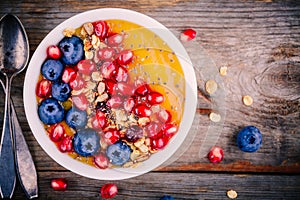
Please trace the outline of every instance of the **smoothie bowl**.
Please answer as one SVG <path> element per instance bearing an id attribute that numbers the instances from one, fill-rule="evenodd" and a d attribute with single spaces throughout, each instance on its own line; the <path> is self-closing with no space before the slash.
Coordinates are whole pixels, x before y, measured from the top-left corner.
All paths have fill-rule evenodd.
<path id="1" fill-rule="evenodd" d="M 163 25 L 151 18 L 139 13 L 129 10 L 108 8 L 89 11 L 77 15 L 63 22 L 48 34 L 40 44 L 32 57 L 25 77 L 24 94 L 25 111 L 30 126 L 35 137 L 44 150 L 57 162 L 64 167 L 76 173 L 90 178 L 107 180 L 122 179 L 133 177 L 150 171 L 166 162 L 181 146 L 192 124 L 196 108 L 197 98 L 196 80 L 191 62 L 184 48 L 174 35 Z"/>

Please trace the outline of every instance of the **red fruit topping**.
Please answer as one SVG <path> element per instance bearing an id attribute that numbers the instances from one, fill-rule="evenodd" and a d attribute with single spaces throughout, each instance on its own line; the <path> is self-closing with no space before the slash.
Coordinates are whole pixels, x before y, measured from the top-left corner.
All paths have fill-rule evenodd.
<path id="1" fill-rule="evenodd" d="M 190 41 L 191 40 L 195 38 L 196 36 L 196 31 L 192 29 L 187 29 L 183 31 L 180 36 L 180 40 L 184 42 Z"/>
<path id="2" fill-rule="evenodd" d="M 55 125 L 50 131 L 50 134 L 49 135 L 51 140 L 55 142 L 57 142 L 61 140 L 63 135 L 65 134 L 65 130 L 63 126 L 60 124 Z"/>
<path id="3" fill-rule="evenodd" d="M 126 69 L 122 67 L 119 67 L 116 77 L 116 81 L 119 82 L 127 82 L 127 81 L 129 77 L 128 73 Z"/>
<path id="4" fill-rule="evenodd" d="M 80 110 L 86 110 L 88 107 L 89 103 L 84 93 L 80 93 L 82 94 L 76 96 L 72 96 L 72 101 L 75 106 Z"/>
<path id="5" fill-rule="evenodd" d="M 163 132 L 166 137 L 171 137 L 177 133 L 178 129 L 179 128 L 175 125 L 170 123 L 166 123 L 168 124 L 165 124 L 163 128 Z"/>
<path id="6" fill-rule="evenodd" d="M 109 146 L 110 144 L 114 144 L 116 142 L 120 139 L 120 132 L 114 129 L 111 129 L 107 131 L 104 134 L 104 138 L 107 144 L 108 142 Z"/>
<path id="7" fill-rule="evenodd" d="M 135 93 L 137 95 L 144 96 L 150 92 L 150 88 L 148 84 L 144 84 L 136 88 Z"/>
<path id="8" fill-rule="evenodd" d="M 96 70 L 96 67 L 93 61 L 89 60 L 82 60 L 77 64 L 78 72 L 79 72 L 86 75 L 89 75 Z"/>
<path id="9" fill-rule="evenodd" d="M 148 102 L 152 105 L 159 104 L 163 102 L 164 100 L 164 96 L 161 94 L 157 92 L 152 92 L 148 94 L 147 97 Z"/>
<path id="10" fill-rule="evenodd" d="M 117 86 L 116 82 L 115 82 L 111 80 L 106 80 L 106 87 L 109 94 L 115 94 L 115 93 Z"/>
<path id="11" fill-rule="evenodd" d="M 55 59 L 59 59 L 61 56 L 61 52 L 58 46 L 54 45 L 50 45 L 47 49 L 46 52 L 47 50 L 47 56 L 50 58 Z"/>
<path id="12" fill-rule="evenodd" d="M 124 103 L 124 107 L 125 111 L 130 112 L 131 112 L 134 106 L 135 106 L 135 102 L 133 98 L 128 98 Z"/>
<path id="13" fill-rule="evenodd" d="M 69 83 L 71 88 L 75 90 L 79 90 L 85 87 L 86 85 L 86 83 L 82 76 L 77 75 L 75 79 L 75 80 L 69 82 L 71 83 Z"/>
<path id="14" fill-rule="evenodd" d="M 99 154 L 94 156 L 94 162 L 97 167 L 101 169 L 104 169 L 108 168 L 109 164 L 109 161 L 107 157 L 102 153 Z"/>
<path id="15" fill-rule="evenodd" d="M 93 23 L 94 29 L 96 36 L 98 36 L 101 41 L 105 41 L 103 40 L 107 37 L 109 28 L 106 22 L 101 20 Z"/>
<path id="16" fill-rule="evenodd" d="M 147 133 L 148 137 L 155 139 L 162 136 L 162 125 L 160 123 L 154 122 L 153 121 L 149 123 L 145 128 L 145 132 Z"/>
<path id="17" fill-rule="evenodd" d="M 211 163 L 218 163 L 222 161 L 224 156 L 224 154 L 222 148 L 217 146 L 213 146 L 215 147 L 212 147 L 208 155 L 208 159 L 209 159 Z"/>
<path id="18" fill-rule="evenodd" d="M 100 70 L 102 75 L 105 79 L 109 79 L 113 77 L 115 74 L 116 76 L 117 70 L 118 68 L 116 64 L 112 62 L 104 62 L 106 63 L 102 63 L 104 64 L 102 65 Z"/>
<path id="19" fill-rule="evenodd" d="M 60 151 L 63 152 L 69 152 L 71 151 L 73 147 L 72 140 L 71 136 L 66 136 L 66 138 L 65 136 L 61 142 L 60 141 L 59 147 L 58 145 Z"/>
<path id="20" fill-rule="evenodd" d="M 106 127 L 107 125 L 107 119 L 104 112 L 103 112 L 99 110 L 96 111 L 96 116 L 98 127 L 102 129 Z"/>
<path id="21" fill-rule="evenodd" d="M 135 114 L 141 117 L 149 117 L 152 113 L 150 109 L 150 108 L 145 105 L 138 105 L 133 109 L 134 113 Z"/>
<path id="22" fill-rule="evenodd" d="M 171 121 L 171 116 L 170 112 L 162 108 L 157 114 L 157 118 L 160 122 L 165 123 L 167 123 Z"/>
<path id="23" fill-rule="evenodd" d="M 112 35 L 108 37 L 107 41 L 108 45 L 113 46 L 117 46 L 119 45 L 123 42 L 124 36 L 120 34 L 112 34 Z"/>
<path id="24" fill-rule="evenodd" d="M 153 139 L 151 144 L 151 148 L 154 150 L 162 149 L 168 144 L 169 140 L 167 137 L 163 137 L 161 138 Z"/>
<path id="25" fill-rule="evenodd" d="M 107 183 L 109 184 L 105 184 L 101 187 L 100 191 L 102 199 L 103 198 L 107 199 L 112 198 L 117 195 L 118 191 L 118 189 L 116 185 L 111 183 Z"/>
<path id="26" fill-rule="evenodd" d="M 112 61 L 113 58 L 115 54 L 115 50 L 114 49 L 109 47 L 105 47 L 105 48 L 100 49 L 97 53 L 98 58 L 102 60 L 111 61 Z"/>
<path id="27" fill-rule="evenodd" d="M 138 104 L 144 104 L 148 106 L 148 102 L 146 96 L 135 96 L 135 103 Z"/>
<path id="28" fill-rule="evenodd" d="M 129 96 L 133 95 L 134 90 L 132 86 L 126 83 L 121 82 L 117 84 L 117 87 L 118 91 L 120 94 Z"/>
<path id="29" fill-rule="evenodd" d="M 56 179 L 52 179 L 51 182 L 51 186 L 54 190 L 59 191 L 64 191 L 66 190 L 68 185 L 66 179 L 62 178 L 58 178 Z"/>
<path id="30" fill-rule="evenodd" d="M 77 73 L 75 69 L 71 67 L 65 67 L 65 68 L 62 75 L 62 81 L 66 83 L 68 83 L 75 80 L 76 79 Z"/>
<path id="31" fill-rule="evenodd" d="M 125 50 L 121 51 L 118 55 L 117 59 L 117 63 L 121 65 L 126 65 L 130 63 L 132 61 L 133 57 L 133 52 L 129 50 Z"/>
<path id="32" fill-rule="evenodd" d="M 39 82 L 38 83 L 36 89 L 36 94 L 38 97 L 45 98 L 50 96 L 51 95 L 52 85 L 51 81 L 46 79 L 43 79 Z"/>
<path id="33" fill-rule="evenodd" d="M 120 107 L 123 102 L 120 96 L 114 96 L 110 98 L 107 102 L 107 106 L 109 106 L 111 108 L 116 108 Z"/>

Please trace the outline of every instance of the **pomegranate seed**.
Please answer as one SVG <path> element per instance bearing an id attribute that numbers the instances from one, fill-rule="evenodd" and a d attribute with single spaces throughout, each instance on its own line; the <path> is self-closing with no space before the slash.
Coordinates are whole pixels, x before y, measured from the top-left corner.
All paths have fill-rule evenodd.
<path id="1" fill-rule="evenodd" d="M 50 135 L 50 139 L 54 142 L 57 142 L 61 140 L 63 135 L 65 134 L 65 130 L 63 126 L 60 124 L 55 125 L 51 130 L 50 133 L 49 137 Z"/>
<path id="2" fill-rule="evenodd" d="M 86 85 L 86 83 L 82 76 L 77 75 L 75 79 L 76 80 L 71 81 L 70 79 L 70 84 L 69 82 L 71 88 L 75 90 L 79 90 L 85 87 Z"/>
<path id="3" fill-rule="evenodd" d="M 115 82 L 111 80 L 106 80 L 106 87 L 109 94 L 115 94 L 115 93 L 117 86 L 116 82 Z"/>
<path id="4" fill-rule="evenodd" d="M 101 41 L 105 41 L 103 40 L 107 37 L 109 28 L 106 22 L 101 20 L 93 23 L 94 29 L 94 33 L 95 31 L 96 36 L 98 36 Z"/>
<path id="5" fill-rule="evenodd" d="M 51 186 L 54 190 L 59 191 L 64 191 L 66 190 L 68 185 L 66 179 L 62 178 L 58 178 L 56 179 L 52 179 L 51 182 Z"/>
<path id="6" fill-rule="evenodd" d="M 161 138 L 153 139 L 151 144 L 151 148 L 154 150 L 162 149 L 167 145 L 169 141 L 168 138 L 164 137 Z"/>
<path id="7" fill-rule="evenodd" d="M 224 154 L 222 148 L 217 146 L 213 146 L 215 147 L 212 147 L 208 155 L 208 159 L 209 159 L 211 163 L 218 163 L 222 161 L 224 156 Z"/>
<path id="8" fill-rule="evenodd" d="M 152 105 L 159 104 L 163 102 L 164 100 L 164 96 L 161 94 L 157 92 L 152 92 L 148 94 L 147 97 L 148 102 Z"/>
<path id="9" fill-rule="evenodd" d="M 54 45 L 50 45 L 47 49 L 46 52 L 47 50 L 47 56 L 50 58 L 55 59 L 59 59 L 61 56 L 61 52 L 58 46 Z"/>
<path id="10" fill-rule="evenodd" d="M 112 34 L 112 35 L 108 37 L 107 41 L 108 45 L 113 46 L 117 46 L 119 45 L 123 42 L 124 36 L 120 34 Z"/>
<path id="11" fill-rule="evenodd" d="M 117 58 L 117 63 L 121 65 L 126 65 L 130 63 L 132 61 L 133 57 L 133 52 L 129 50 L 124 50 L 120 52 Z"/>
<path id="12" fill-rule="evenodd" d="M 72 101 L 75 106 L 80 110 L 86 110 L 88 107 L 89 103 L 87 99 L 87 98 L 84 93 L 80 93 L 82 94 L 76 96 L 72 96 Z"/>
<path id="13" fill-rule="evenodd" d="M 102 60 L 108 61 L 112 61 L 113 58 L 115 54 L 115 50 L 114 49 L 109 47 L 105 47 L 105 48 L 100 49 L 97 53 L 98 58 Z"/>
<path id="14" fill-rule="evenodd" d="M 148 104 L 147 97 L 145 96 L 135 96 L 135 104 L 144 104 L 148 106 Z"/>
<path id="15" fill-rule="evenodd" d="M 102 199 L 103 198 L 107 199 L 112 198 L 117 195 L 118 191 L 118 189 L 116 185 L 111 183 L 107 183 L 109 184 L 105 184 L 101 187 L 100 191 Z"/>
<path id="16" fill-rule="evenodd" d="M 109 130 L 104 133 L 104 138 L 107 144 L 108 142 L 109 146 L 111 144 L 113 144 L 117 142 L 120 138 L 120 132 L 116 130 L 112 129 Z"/>
<path id="17" fill-rule="evenodd" d="M 133 98 L 128 98 L 124 103 L 124 107 L 125 111 L 130 112 L 131 112 L 135 104 L 135 102 Z"/>
<path id="18" fill-rule="evenodd" d="M 144 96 L 150 92 L 150 88 L 148 84 L 144 84 L 142 85 L 136 88 L 138 89 L 135 90 L 135 94 L 142 96 Z"/>
<path id="19" fill-rule="evenodd" d="M 50 96 L 51 94 L 52 89 L 52 85 L 51 81 L 46 79 L 42 79 L 37 85 L 36 90 L 36 94 L 38 97 L 45 98 Z"/>
<path id="20" fill-rule="evenodd" d="M 94 156 L 94 162 L 97 167 L 101 169 L 104 169 L 108 168 L 109 164 L 109 161 L 107 157 L 102 153 L 99 154 Z"/>
<path id="21" fill-rule="evenodd" d="M 94 117 L 91 117 L 91 122 L 92 128 L 96 130 L 101 129 L 101 127 L 96 116 L 92 116 Z"/>
<path id="22" fill-rule="evenodd" d="M 112 62 L 105 62 L 101 67 L 101 73 L 104 78 L 109 79 L 113 77 L 115 74 L 116 76 L 117 70 L 118 68 L 116 64 Z"/>
<path id="23" fill-rule="evenodd" d="M 152 113 L 150 109 L 150 108 L 145 105 L 137 105 L 134 109 L 134 113 L 137 115 L 141 117 L 149 117 Z"/>
<path id="24" fill-rule="evenodd" d="M 175 125 L 170 123 L 166 123 L 168 124 L 165 124 L 163 128 L 163 132 L 165 136 L 170 138 L 171 137 L 177 133 L 178 129 L 179 128 Z"/>
<path id="25" fill-rule="evenodd" d="M 69 152 L 71 151 L 73 147 L 72 140 L 71 136 L 67 136 L 63 138 L 59 145 L 59 150 L 62 152 Z"/>
<path id="26" fill-rule="evenodd" d="M 162 136 L 162 131 L 161 133 L 162 127 L 162 125 L 160 123 L 154 122 L 153 121 L 149 123 L 145 128 L 145 132 L 147 133 L 148 137 L 155 139 Z"/>
<path id="27" fill-rule="evenodd" d="M 165 123 L 167 123 L 171 121 L 171 116 L 170 112 L 162 108 L 157 114 L 157 118 L 160 122 Z"/>
<path id="28" fill-rule="evenodd" d="M 118 71 L 116 75 L 116 81 L 119 82 L 127 82 L 127 81 L 129 77 L 127 70 L 123 67 L 119 67 Z"/>
<path id="29" fill-rule="evenodd" d="M 107 102 L 107 106 L 109 106 L 111 108 L 116 108 L 120 107 L 123 102 L 121 98 L 118 96 L 115 96 L 111 97 Z"/>
<path id="30" fill-rule="evenodd" d="M 92 72 L 96 70 L 96 67 L 93 61 L 89 60 L 82 60 L 77 64 L 78 72 L 79 72 L 86 75 L 90 75 Z"/>
<path id="31" fill-rule="evenodd" d="M 191 29 L 187 29 L 182 32 L 180 38 L 181 41 L 186 42 L 191 40 L 195 38 L 196 36 L 196 32 L 195 30 L 190 28 Z"/>
<path id="32" fill-rule="evenodd" d="M 134 91 L 132 86 L 126 83 L 121 82 L 117 84 L 117 88 L 120 93 L 120 94 L 129 96 L 133 95 Z"/>
<path id="33" fill-rule="evenodd" d="M 65 68 L 62 75 L 62 81 L 66 83 L 68 83 L 75 80 L 76 79 L 77 73 L 75 69 L 71 67 L 65 67 Z"/>
<path id="34" fill-rule="evenodd" d="M 106 127 L 107 125 L 107 119 L 104 112 L 103 112 L 99 110 L 97 110 L 96 113 L 96 117 L 98 125 L 98 127 L 102 129 Z"/>

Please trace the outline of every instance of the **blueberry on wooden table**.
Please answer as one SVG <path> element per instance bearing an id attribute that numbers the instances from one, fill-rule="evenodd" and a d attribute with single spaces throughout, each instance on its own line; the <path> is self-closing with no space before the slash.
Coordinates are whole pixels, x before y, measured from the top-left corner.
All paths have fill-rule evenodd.
<path id="1" fill-rule="evenodd" d="M 240 149 L 241 150 L 245 152 L 254 152 L 258 150 L 262 144 L 262 135 L 260 131 L 257 127 L 253 126 L 246 126 L 238 133 L 237 140 L 237 144 Z"/>

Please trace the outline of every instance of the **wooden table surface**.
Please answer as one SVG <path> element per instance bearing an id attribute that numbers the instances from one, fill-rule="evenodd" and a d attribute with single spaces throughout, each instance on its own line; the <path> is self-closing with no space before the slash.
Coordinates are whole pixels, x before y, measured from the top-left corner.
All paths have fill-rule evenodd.
<path id="1" fill-rule="evenodd" d="M 157 200 L 165 194 L 171 195 L 176 199 L 227 199 L 226 191 L 232 189 L 238 193 L 238 199 L 300 199 L 300 54 L 300 1 L 260 0 L 255 1 L 245 0 L 222 0 L 218 1 L 204 0 L 162 0 L 158 1 L 138 0 L 121 1 L 91 0 L 51 0 L 0 0 L 0 17 L 6 13 L 12 13 L 18 16 L 25 26 L 30 42 L 31 56 L 46 34 L 63 21 L 76 14 L 93 9 L 111 7 L 131 9 L 145 14 L 157 20 L 166 26 L 178 37 L 180 32 L 188 27 L 197 30 L 197 38 L 190 43 L 184 44 L 192 59 L 198 77 L 199 101 L 196 119 L 190 132 L 193 139 L 186 150 L 176 161 L 135 178 L 117 181 L 103 181 L 90 179 L 77 175 L 62 167 L 53 160 L 44 152 L 35 139 L 26 120 L 22 95 L 25 72 L 15 78 L 11 96 L 15 103 L 19 119 L 38 171 L 39 191 L 39 199 L 100 199 L 99 190 L 104 183 L 112 182 L 118 185 L 120 193 L 113 199 L 124 199 L 137 200 L 146 199 Z M 257 126 L 263 134 L 263 145 L 256 153 L 246 153 L 239 150 L 235 142 L 238 131 L 247 124 Z M 207 149 L 214 145 L 222 146 L 225 156 L 220 164 L 211 164 L 206 157 Z M 221 97 L 216 99 L 206 94 L 204 88 L 204 82 L 210 78 L 216 79 L 222 91 Z M 64 192 L 53 191 L 49 185 L 52 178 L 64 177 L 68 180 L 69 188 Z M 221 113 L 222 120 L 218 123 L 212 123 L 207 116 L 212 110 Z M 21 188 L 17 183 L 13 199 L 26 199 Z M 250 95 L 254 101 L 251 106 L 245 106 L 242 101 L 243 95 Z M 201 59 L 207 59 L 211 68 L 213 75 L 207 73 Z M 219 76 L 218 69 L 223 66 L 227 66 L 227 76 Z M 4 95 L 1 90 L 0 107 L 4 107 Z M 0 117 L 2 124 L 3 108 Z"/>

